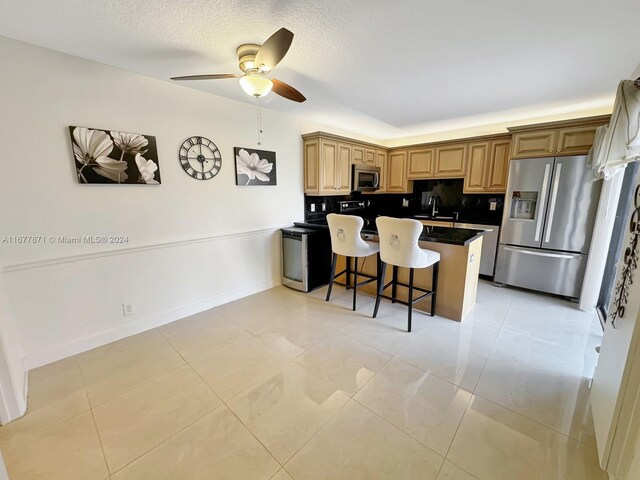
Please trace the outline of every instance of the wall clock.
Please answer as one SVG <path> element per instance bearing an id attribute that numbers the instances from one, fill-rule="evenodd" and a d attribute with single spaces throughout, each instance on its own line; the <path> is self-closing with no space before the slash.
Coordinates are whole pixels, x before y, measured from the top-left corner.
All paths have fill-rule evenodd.
<path id="1" fill-rule="evenodd" d="M 179 159 L 182 167 L 187 174 L 196 179 L 201 180 L 207 180 L 212 178 L 217 175 L 221 168 L 222 164 L 222 157 L 220 152 L 216 145 L 210 140 L 201 136 L 193 136 L 186 139 L 179 148 Z"/>

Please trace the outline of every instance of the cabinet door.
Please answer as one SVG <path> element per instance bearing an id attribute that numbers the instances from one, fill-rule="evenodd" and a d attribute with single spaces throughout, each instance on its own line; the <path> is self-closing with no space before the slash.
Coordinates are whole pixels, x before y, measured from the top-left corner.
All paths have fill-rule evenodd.
<path id="1" fill-rule="evenodd" d="M 377 150 L 376 153 L 377 158 L 376 162 L 376 166 L 380 167 L 380 178 L 379 189 L 375 192 L 379 193 L 383 193 L 387 192 L 387 188 L 386 184 L 387 180 L 387 169 L 388 163 L 387 156 L 387 152 L 382 150 Z"/>
<path id="2" fill-rule="evenodd" d="M 587 126 L 563 128 L 559 129 L 557 147 L 556 149 L 557 155 L 576 155 L 587 154 L 591 148 L 595 137 L 596 126 Z"/>
<path id="3" fill-rule="evenodd" d="M 454 144 L 435 148 L 435 167 L 434 176 L 437 177 L 450 178 L 463 177 L 465 173 L 467 150 L 467 144 Z"/>
<path id="4" fill-rule="evenodd" d="M 433 148 L 420 148 L 422 149 L 408 150 L 408 178 L 414 178 L 418 179 L 423 178 L 433 178 L 433 156 L 434 152 Z"/>
<path id="5" fill-rule="evenodd" d="M 485 188 L 486 192 L 498 192 L 502 193 L 506 192 L 510 159 L 511 143 L 509 139 L 497 140 L 491 142 L 490 156 L 489 159 L 487 177 Z"/>
<path id="6" fill-rule="evenodd" d="M 335 184 L 339 193 L 343 194 L 347 194 L 351 192 L 351 161 L 352 151 L 356 149 L 349 146 L 351 145 L 339 143 L 338 148 L 337 167 L 336 171 L 337 175 Z"/>
<path id="7" fill-rule="evenodd" d="M 407 191 L 408 183 L 406 173 L 407 153 L 405 149 L 400 151 L 393 151 L 389 153 L 388 159 L 387 192 L 392 192 L 403 193 Z"/>
<path id="8" fill-rule="evenodd" d="M 487 172 L 489 164 L 490 142 L 480 142 L 478 143 L 473 143 L 469 145 L 469 156 L 466 175 L 464 182 L 464 193 L 481 193 L 485 191 L 487 178 Z"/>
<path id="9" fill-rule="evenodd" d="M 436 220 L 420 220 L 420 223 L 426 227 L 446 227 L 453 228 L 454 225 L 453 222 L 440 221 Z"/>
<path id="10" fill-rule="evenodd" d="M 357 146 L 355 144 L 352 148 L 352 162 L 355 164 L 364 164 L 365 162 L 365 148 L 361 146 Z"/>
<path id="11" fill-rule="evenodd" d="M 365 151 L 365 155 L 364 159 L 365 163 L 371 165 L 375 165 L 376 163 L 376 150 L 367 148 Z"/>
<path id="12" fill-rule="evenodd" d="M 554 156 L 556 144 L 557 130 L 542 130 L 544 131 L 524 132 L 516 132 L 513 136 L 513 151 L 512 158 L 517 159 L 522 158 L 545 157 Z"/>
<path id="13" fill-rule="evenodd" d="M 336 180 L 338 175 L 338 142 L 321 139 L 320 162 L 320 193 L 331 194 L 337 194 Z"/>
<path id="14" fill-rule="evenodd" d="M 304 140 L 303 144 L 304 156 L 304 192 L 308 194 L 319 194 L 319 143 L 318 139 L 311 139 L 309 140 Z"/>

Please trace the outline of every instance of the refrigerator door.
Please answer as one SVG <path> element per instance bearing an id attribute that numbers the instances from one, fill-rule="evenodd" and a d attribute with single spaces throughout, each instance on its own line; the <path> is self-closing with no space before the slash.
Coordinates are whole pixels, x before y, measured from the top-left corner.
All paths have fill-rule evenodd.
<path id="1" fill-rule="evenodd" d="M 540 247 L 542 243 L 542 237 L 546 210 L 548 201 L 554 163 L 554 157 L 544 158 L 514 160 L 510 161 L 510 171 L 501 232 L 500 243 L 530 247 Z"/>
<path id="2" fill-rule="evenodd" d="M 575 252 L 588 253 L 602 184 L 601 180 L 595 181 L 592 170 L 586 167 L 586 156 L 572 156 L 570 157 L 557 157 L 554 168 L 543 236 L 542 248 Z"/>
<path id="3" fill-rule="evenodd" d="M 498 258 L 495 276 L 495 282 L 570 297 L 577 298 L 580 294 L 587 261 L 587 255 L 543 250 L 535 248 L 524 248 L 505 245 L 500 245 L 498 249 Z"/>

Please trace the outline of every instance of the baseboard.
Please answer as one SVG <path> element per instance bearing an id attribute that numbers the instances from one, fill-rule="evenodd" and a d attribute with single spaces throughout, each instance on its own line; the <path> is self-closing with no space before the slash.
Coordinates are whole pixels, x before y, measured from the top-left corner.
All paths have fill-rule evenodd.
<path id="1" fill-rule="evenodd" d="M 281 277 L 274 278 L 212 297 L 202 301 L 150 316 L 120 327 L 104 331 L 97 334 L 56 346 L 44 351 L 24 356 L 23 365 L 26 373 L 30 370 L 95 348 L 172 322 L 241 298 L 272 288 L 281 284 Z M 25 399 L 26 397 L 26 386 L 29 382 L 25 381 Z"/>

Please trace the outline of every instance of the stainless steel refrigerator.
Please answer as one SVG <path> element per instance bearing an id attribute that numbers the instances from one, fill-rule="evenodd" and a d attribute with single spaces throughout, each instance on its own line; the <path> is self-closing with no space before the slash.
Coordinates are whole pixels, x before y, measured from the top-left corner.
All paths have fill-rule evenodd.
<path id="1" fill-rule="evenodd" d="M 511 162 L 496 268 L 495 282 L 576 298 L 580 295 L 602 183 L 601 179 L 594 182 L 593 171 L 586 166 L 586 156 L 571 156 L 513 160 Z"/>

